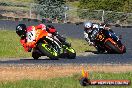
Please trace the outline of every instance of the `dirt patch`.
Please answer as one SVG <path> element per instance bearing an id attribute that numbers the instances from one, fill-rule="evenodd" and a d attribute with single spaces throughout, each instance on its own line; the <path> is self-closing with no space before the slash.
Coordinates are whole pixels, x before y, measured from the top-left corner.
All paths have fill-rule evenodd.
<path id="1" fill-rule="evenodd" d="M 0 66 L 0 81 L 12 81 L 26 79 L 46 79 L 53 78 L 57 77 L 70 76 L 74 74 L 78 73 L 82 74 L 81 73 L 83 66 L 85 70 L 91 72 L 113 72 L 111 73 L 120 72 L 125 72 L 132 71 L 132 66 L 130 65 L 70 65 L 66 66 L 68 65 L 60 66 L 55 66 L 37 65 L 27 66 L 21 65 L 23 66 Z"/>

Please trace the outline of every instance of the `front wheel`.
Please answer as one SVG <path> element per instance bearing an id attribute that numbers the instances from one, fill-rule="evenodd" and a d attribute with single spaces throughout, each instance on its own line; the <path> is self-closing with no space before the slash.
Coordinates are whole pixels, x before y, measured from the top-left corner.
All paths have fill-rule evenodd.
<path id="1" fill-rule="evenodd" d="M 71 59 L 75 59 L 76 58 L 76 54 L 75 50 L 71 47 L 67 47 L 66 50 L 67 54 L 66 52 L 67 56 L 66 54 L 67 58 Z"/>
<path id="2" fill-rule="evenodd" d="M 45 55 L 51 59 L 58 59 L 58 53 L 56 49 L 54 49 L 54 47 L 52 45 L 48 44 L 39 43 L 38 46 L 39 50 Z"/>
<path id="3" fill-rule="evenodd" d="M 108 52 L 113 53 L 122 54 L 126 51 L 124 50 L 123 52 L 122 47 L 120 48 L 117 44 L 113 44 L 111 41 L 107 41 L 105 44 L 107 48 L 108 47 L 109 48 Z"/>

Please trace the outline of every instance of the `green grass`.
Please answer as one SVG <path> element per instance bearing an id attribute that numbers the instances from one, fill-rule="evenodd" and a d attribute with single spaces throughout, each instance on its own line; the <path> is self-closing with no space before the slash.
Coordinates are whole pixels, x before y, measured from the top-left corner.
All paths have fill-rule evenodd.
<path id="1" fill-rule="evenodd" d="M 95 48 L 91 46 L 89 46 L 87 42 L 83 39 L 78 39 L 72 38 L 68 38 L 68 42 L 70 42 L 73 48 L 76 50 L 77 54 L 80 53 L 82 53 L 86 51 L 91 51 L 95 50 Z"/>
<path id="2" fill-rule="evenodd" d="M 84 88 L 84 87 L 82 87 L 79 82 L 79 80 L 81 76 L 78 74 L 74 75 L 69 77 L 57 78 L 45 80 L 31 80 L 27 79 L 13 82 L 0 82 L 0 88 Z M 132 72 L 122 73 L 105 73 L 101 72 L 97 73 L 93 72 L 90 75 L 90 79 L 126 79 L 132 81 Z M 85 87 L 86 88 L 131 88 L 132 86 L 132 85 L 128 85 L 130 86 L 89 86 Z"/>
<path id="3" fill-rule="evenodd" d="M 26 57 L 31 57 L 31 53 L 25 52 L 22 46 L 19 41 L 20 39 L 15 32 L 15 31 L 4 30 L 0 30 L 0 58 L 9 58 L 20 57 L 18 58 L 23 57 L 23 58 Z M 78 39 L 69 38 L 68 41 L 71 42 L 72 45 L 75 50 L 76 50 L 77 54 L 80 53 L 81 53 L 87 50 L 91 50 L 95 49 L 93 47 L 89 47 L 88 45 L 84 40 Z"/>
<path id="4" fill-rule="evenodd" d="M 30 53 L 26 53 L 21 45 L 19 41 L 21 39 L 16 35 L 15 31 L 13 31 L 1 30 L 0 33 L 0 58 L 6 58 L 11 57 L 9 58 L 14 57 L 27 57 L 31 56 Z"/>

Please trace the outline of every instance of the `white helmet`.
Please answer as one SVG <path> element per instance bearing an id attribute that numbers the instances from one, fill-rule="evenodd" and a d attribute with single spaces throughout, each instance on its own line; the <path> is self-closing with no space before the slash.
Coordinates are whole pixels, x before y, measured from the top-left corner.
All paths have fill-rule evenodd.
<path id="1" fill-rule="evenodd" d="M 92 23 L 90 22 L 85 22 L 84 25 L 85 28 L 91 28 L 92 27 Z"/>

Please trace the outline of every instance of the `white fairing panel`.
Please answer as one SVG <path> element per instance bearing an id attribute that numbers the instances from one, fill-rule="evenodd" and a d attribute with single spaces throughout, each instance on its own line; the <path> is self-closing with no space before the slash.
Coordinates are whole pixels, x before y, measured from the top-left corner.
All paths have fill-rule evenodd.
<path id="1" fill-rule="evenodd" d="M 31 42 L 35 40 L 36 33 L 35 28 L 34 30 L 27 32 L 27 42 Z"/>

